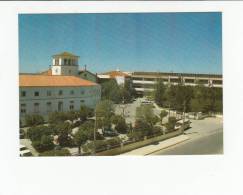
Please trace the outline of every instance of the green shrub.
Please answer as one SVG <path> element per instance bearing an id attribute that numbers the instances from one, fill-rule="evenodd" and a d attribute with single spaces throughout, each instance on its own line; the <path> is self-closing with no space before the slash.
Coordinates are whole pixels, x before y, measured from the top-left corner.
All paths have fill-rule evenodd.
<path id="1" fill-rule="evenodd" d="M 117 145 L 120 145 L 121 141 L 122 142 L 120 138 L 119 137 L 116 137 L 106 140 L 107 145 L 113 146 Z"/>
<path id="2" fill-rule="evenodd" d="M 51 124 L 55 124 L 62 123 L 66 120 L 68 120 L 68 116 L 67 113 L 61 112 L 51 112 L 53 113 L 49 113 L 48 118 L 48 122 Z"/>
<path id="3" fill-rule="evenodd" d="M 37 140 L 32 142 L 32 146 L 39 152 L 42 152 L 53 149 L 54 147 L 53 140 L 54 139 L 50 136 L 43 135 L 40 140 Z"/>
<path id="4" fill-rule="evenodd" d="M 122 133 L 127 133 L 128 127 L 126 123 L 124 118 L 123 117 L 119 117 L 121 118 L 118 118 L 116 122 L 117 122 L 115 128 L 117 132 Z"/>
<path id="5" fill-rule="evenodd" d="M 37 126 L 29 128 L 27 131 L 27 137 L 32 141 L 40 140 L 43 135 L 51 135 L 53 134 L 53 130 L 50 127 L 41 125 L 42 126 Z"/>
<path id="6" fill-rule="evenodd" d="M 25 119 L 26 126 L 32 127 L 33 126 L 39 125 L 44 123 L 44 118 L 40 115 L 27 115 L 26 114 Z"/>
<path id="7" fill-rule="evenodd" d="M 43 152 L 38 155 L 40 156 L 70 156 L 71 155 L 68 149 L 63 149 L 59 150 L 52 150 Z"/>

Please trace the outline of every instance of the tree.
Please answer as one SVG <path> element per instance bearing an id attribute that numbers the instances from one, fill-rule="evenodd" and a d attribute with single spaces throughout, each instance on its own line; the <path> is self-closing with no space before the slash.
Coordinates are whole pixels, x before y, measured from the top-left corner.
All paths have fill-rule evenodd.
<path id="1" fill-rule="evenodd" d="M 168 114 L 168 112 L 164 110 L 161 110 L 160 114 L 161 126 L 163 123 L 164 116 L 165 118 Z"/>
<path id="2" fill-rule="evenodd" d="M 52 150 L 43 152 L 38 155 L 40 156 L 70 156 L 71 155 L 68 149 L 63 149 L 59 150 Z"/>
<path id="3" fill-rule="evenodd" d="M 58 130 L 58 141 L 59 145 L 64 147 L 67 146 L 71 146 L 72 144 L 72 139 L 70 133 L 71 135 L 71 125 L 69 123 L 65 122 L 66 123 L 62 123 L 58 124 L 57 128 Z"/>
<path id="4" fill-rule="evenodd" d="M 51 112 L 53 113 L 49 113 L 48 117 L 48 121 L 50 124 L 54 124 L 63 123 L 66 119 L 67 121 L 68 117 L 66 113 L 62 112 Z"/>
<path id="5" fill-rule="evenodd" d="M 73 122 L 76 118 L 77 120 L 79 116 L 79 113 L 74 111 L 70 111 L 65 113 L 66 117 L 66 120 L 69 120 Z"/>
<path id="6" fill-rule="evenodd" d="M 83 130 L 81 127 L 75 134 L 74 137 L 74 141 L 75 143 L 78 147 L 78 153 L 81 154 L 81 146 L 88 140 L 89 136 L 87 133 L 87 130 Z"/>
<path id="7" fill-rule="evenodd" d="M 115 79 L 114 79 L 107 81 L 101 84 L 101 94 L 102 100 L 110 100 L 116 103 L 120 103 L 122 100 L 122 95 L 119 87 Z"/>
<path id="8" fill-rule="evenodd" d="M 170 130 L 174 130 L 176 122 L 176 118 L 174 117 L 169 117 L 168 119 L 168 123 L 166 123 L 166 126 L 167 130 L 172 131 Z"/>
<path id="9" fill-rule="evenodd" d="M 48 135 L 43 135 L 41 138 L 41 143 L 44 150 L 50 150 L 54 148 L 53 138 L 49 135 L 47 136 Z"/>
<path id="10" fill-rule="evenodd" d="M 47 151 L 48 150 L 52 150 L 54 147 L 53 138 L 49 135 L 50 136 L 44 135 L 43 134 L 40 140 L 36 140 L 32 142 L 33 147 L 39 152 Z"/>
<path id="11" fill-rule="evenodd" d="M 120 117 L 117 122 L 115 128 L 117 131 L 117 132 L 122 133 L 127 133 L 128 126 L 127 125 L 124 118 L 122 117 Z"/>
<path id="12" fill-rule="evenodd" d="M 26 125 L 31 127 L 32 126 L 36 126 L 44 123 L 44 118 L 40 115 L 35 114 L 33 115 L 26 115 L 25 117 L 25 121 Z"/>
<path id="13" fill-rule="evenodd" d="M 91 109 L 85 106 L 81 106 L 79 112 L 79 117 L 81 121 L 86 121 L 87 120 L 87 116 L 88 118 L 89 116 L 93 114 L 91 114 L 92 110 Z"/>
<path id="14" fill-rule="evenodd" d="M 162 79 L 160 77 L 157 81 L 156 86 L 155 84 L 154 96 L 154 100 L 159 106 L 163 106 L 165 99 L 165 94 L 166 88 L 164 84 Z"/>
<path id="15" fill-rule="evenodd" d="M 137 107 L 136 112 L 136 118 L 142 120 L 143 120 L 151 125 L 151 127 L 154 125 L 155 117 L 153 110 L 151 105 L 142 105 L 139 107 Z"/>
<path id="16" fill-rule="evenodd" d="M 173 105 L 177 104 L 176 103 L 176 98 L 175 100 L 176 94 L 176 86 L 174 85 L 167 85 L 167 87 L 165 91 L 165 101 L 164 106 L 169 107 L 169 109 L 173 108 Z"/>
<path id="17" fill-rule="evenodd" d="M 123 95 L 125 102 L 130 102 L 136 95 L 136 91 L 132 85 L 132 81 L 129 79 L 125 79 L 124 88 L 125 92 L 122 92 L 126 94 L 123 94 Z"/>
<path id="18" fill-rule="evenodd" d="M 111 118 L 113 114 L 114 116 L 114 105 L 112 101 L 108 100 L 101 100 L 97 105 L 95 110 L 96 114 L 97 126 L 100 127 L 110 127 L 111 125 Z"/>
<path id="19" fill-rule="evenodd" d="M 133 127 L 133 132 L 141 132 L 137 134 L 135 133 L 136 136 L 145 136 L 150 135 L 153 127 L 147 122 L 141 119 L 137 119 L 135 122 L 134 129 Z"/>
<path id="20" fill-rule="evenodd" d="M 31 141 L 35 141 L 40 140 L 43 135 L 47 135 L 45 136 L 52 135 L 53 133 L 53 129 L 51 127 L 42 125 L 43 126 L 38 126 L 32 127 L 27 130 L 27 136 Z"/>

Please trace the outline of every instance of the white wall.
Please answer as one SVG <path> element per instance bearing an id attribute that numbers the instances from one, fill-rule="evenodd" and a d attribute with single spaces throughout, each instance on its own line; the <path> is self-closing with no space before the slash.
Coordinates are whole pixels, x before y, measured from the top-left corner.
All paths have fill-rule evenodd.
<path id="1" fill-rule="evenodd" d="M 52 66 L 52 75 L 77 75 L 78 73 L 78 66 L 67 66 L 61 65 L 63 66 Z M 69 69 L 71 72 L 72 73 L 69 73 Z M 55 71 L 58 70 L 57 72 Z"/>
<path id="2" fill-rule="evenodd" d="M 20 97 L 19 105 L 20 111 L 21 109 L 21 104 L 26 104 L 25 109 L 26 107 L 26 112 L 27 113 L 25 114 L 20 113 L 20 117 L 22 122 L 26 114 L 30 114 L 39 114 L 44 116 L 45 118 L 48 114 L 47 109 L 47 102 L 51 102 L 52 112 L 57 111 L 58 111 L 58 102 L 63 102 L 63 111 L 68 111 L 70 110 L 69 106 L 71 105 L 70 101 L 73 101 L 74 109 L 75 110 L 79 110 L 81 105 L 84 105 L 93 108 L 95 107 L 97 102 L 100 100 L 101 96 L 101 88 L 99 85 L 83 87 L 20 87 L 20 93 L 19 93 L 21 96 L 21 91 L 26 91 L 26 96 L 24 97 Z M 37 113 L 34 112 L 34 105 L 35 103 L 39 103 L 39 112 Z M 39 91 L 39 96 L 34 96 L 35 91 Z M 51 91 L 51 96 L 47 96 L 47 91 Z M 60 90 L 62 90 L 62 95 L 58 95 Z M 73 90 L 74 94 L 69 93 Z M 85 102 L 80 102 L 83 101 Z"/>

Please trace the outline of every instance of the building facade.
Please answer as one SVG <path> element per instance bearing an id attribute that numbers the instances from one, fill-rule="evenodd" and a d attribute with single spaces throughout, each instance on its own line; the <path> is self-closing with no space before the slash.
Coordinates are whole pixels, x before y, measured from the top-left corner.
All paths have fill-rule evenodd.
<path id="1" fill-rule="evenodd" d="M 181 83 L 184 85 L 188 86 L 195 86 L 199 84 L 201 84 L 207 87 L 218 87 L 222 88 L 223 86 L 223 80 L 222 75 L 214 74 L 199 74 L 179 73 L 173 73 L 153 72 L 132 72 L 131 75 L 132 85 L 133 87 L 136 91 L 138 95 L 142 95 L 145 93 L 143 92 L 153 91 L 155 87 L 155 85 L 158 79 L 162 79 L 165 85 L 166 84 L 170 84 L 175 85 Z"/>
<path id="2" fill-rule="evenodd" d="M 52 58 L 54 63 L 51 69 L 44 74 L 20 74 L 19 79 L 19 101 L 20 119 L 22 123 L 24 123 L 24 119 L 27 114 L 37 114 L 42 115 L 46 120 L 49 113 L 57 111 L 59 112 L 74 111 L 79 110 L 82 105 L 93 108 L 95 107 L 97 103 L 101 98 L 101 89 L 100 85 L 94 82 L 83 79 L 79 77 L 78 72 L 78 65 L 77 56 L 71 57 L 66 59 L 63 55 L 56 55 Z M 66 60 L 71 60 L 70 63 Z"/>

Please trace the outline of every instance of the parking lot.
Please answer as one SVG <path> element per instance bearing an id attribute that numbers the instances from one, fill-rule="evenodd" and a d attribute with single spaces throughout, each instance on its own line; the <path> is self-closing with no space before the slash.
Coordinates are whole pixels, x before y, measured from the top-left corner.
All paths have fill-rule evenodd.
<path id="1" fill-rule="evenodd" d="M 146 98 L 138 98 L 136 99 L 132 103 L 126 104 L 116 104 L 115 107 L 115 112 L 116 114 L 121 115 L 125 117 L 127 123 L 132 123 L 134 125 L 136 117 L 136 108 L 140 106 L 145 99 Z M 158 116 L 158 118 L 162 109 L 163 111 L 163 109 L 159 107 L 155 104 L 152 102 L 154 114 Z M 172 111 L 170 111 L 170 116 L 180 117 L 181 116 L 175 113 L 177 112 Z M 163 122 L 167 122 L 168 116 L 163 119 Z"/>

